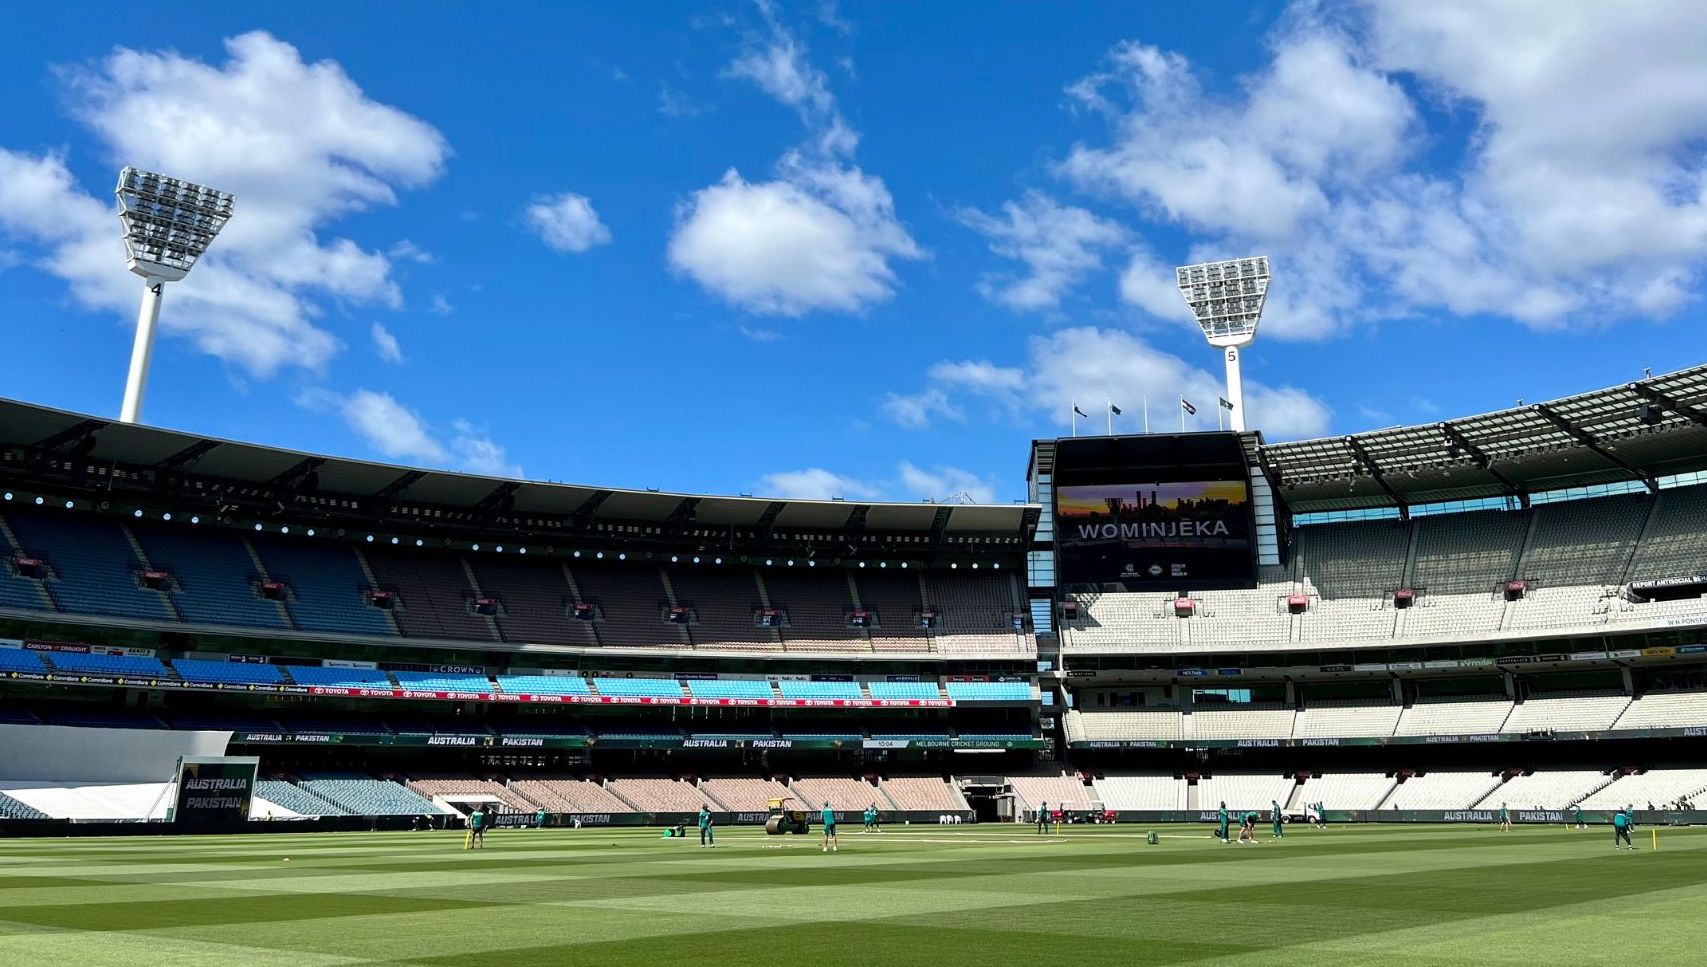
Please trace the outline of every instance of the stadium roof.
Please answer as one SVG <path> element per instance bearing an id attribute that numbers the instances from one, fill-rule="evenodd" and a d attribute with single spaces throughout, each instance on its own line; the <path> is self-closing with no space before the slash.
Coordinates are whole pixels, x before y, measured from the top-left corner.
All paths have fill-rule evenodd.
<path id="1" fill-rule="evenodd" d="M 214 493 L 246 506 L 274 506 L 275 501 L 302 513 L 327 507 L 425 523 L 480 527 L 501 515 L 511 525 L 538 526 L 571 521 L 582 530 L 604 524 L 666 525 L 671 529 L 718 528 L 769 532 L 773 529 L 932 535 L 1005 535 L 1027 539 L 1038 515 L 1036 506 L 909 503 L 712 496 L 516 480 L 395 466 L 298 452 L 93 417 L 0 398 L 0 472 L 13 479 L 101 481 L 106 489 L 154 490 L 164 497 L 190 498 Z"/>
<path id="2" fill-rule="evenodd" d="M 1487 497 L 1522 496 L 1536 492 L 1627 481 L 1642 481 L 1652 488 L 1657 477 L 1707 469 L 1707 366 L 1700 366 L 1615 387 L 1440 423 L 1384 429 L 1354 435 L 1268 445 L 1250 447 L 1293 512 L 1410 505 Z"/>

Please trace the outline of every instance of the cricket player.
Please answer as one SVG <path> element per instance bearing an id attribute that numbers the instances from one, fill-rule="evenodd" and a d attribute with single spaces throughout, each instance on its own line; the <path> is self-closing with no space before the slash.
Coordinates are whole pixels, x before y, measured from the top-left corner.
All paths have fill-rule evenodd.
<path id="1" fill-rule="evenodd" d="M 823 832 L 823 845 L 822 852 L 839 852 L 839 845 L 837 840 L 836 819 L 835 812 L 828 801 L 824 801 L 822 810 Z"/>
<path id="2" fill-rule="evenodd" d="M 1256 841 L 1254 833 L 1254 829 L 1258 818 L 1258 813 L 1254 810 L 1250 810 L 1243 813 L 1241 820 L 1241 826 L 1238 841 L 1243 844 L 1255 845 Z"/>
<path id="3" fill-rule="evenodd" d="M 1218 838 L 1226 845 L 1229 840 L 1229 814 L 1225 802 L 1221 801 L 1217 815 L 1218 821 Z"/>
<path id="4" fill-rule="evenodd" d="M 1576 828 L 1581 829 L 1586 828 L 1586 823 L 1580 802 L 1572 805 Z"/>
<path id="5" fill-rule="evenodd" d="M 1277 801 L 1271 801 L 1271 814 L 1272 832 L 1275 839 L 1284 838 L 1283 816 L 1281 808 Z"/>
<path id="6" fill-rule="evenodd" d="M 698 814 L 697 821 L 701 848 L 715 848 L 715 839 L 711 812 L 708 804 L 703 804 Z"/>
<path id="7" fill-rule="evenodd" d="M 484 806 L 477 805 L 469 817 L 468 833 L 464 849 L 483 849 L 483 838 L 488 819 L 488 815 Z"/>
<path id="8" fill-rule="evenodd" d="M 1047 800 L 1039 804 L 1037 815 L 1037 835 L 1044 835 L 1048 833 L 1049 817 L 1049 812 Z"/>
<path id="9" fill-rule="evenodd" d="M 1631 841 L 1630 830 L 1632 823 L 1632 817 L 1630 813 L 1625 811 L 1620 811 L 1613 814 L 1613 824 L 1615 836 L 1615 851 L 1621 848 L 1627 848 L 1633 851 L 1636 849 Z"/>
<path id="10" fill-rule="evenodd" d="M 1501 831 L 1508 831 L 1512 828 L 1508 808 L 1506 803 L 1502 801 L 1499 812 L 1498 825 Z"/>

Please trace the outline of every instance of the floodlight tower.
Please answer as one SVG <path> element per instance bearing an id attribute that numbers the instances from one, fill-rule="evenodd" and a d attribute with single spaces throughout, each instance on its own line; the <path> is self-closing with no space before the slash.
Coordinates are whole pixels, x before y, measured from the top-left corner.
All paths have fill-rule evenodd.
<path id="1" fill-rule="evenodd" d="M 234 198 L 231 194 L 128 166 L 121 170 L 116 191 L 119 202 L 129 271 L 143 277 L 145 286 L 120 416 L 121 421 L 135 424 L 140 417 L 164 284 L 184 278 L 232 215 Z"/>
<path id="2" fill-rule="evenodd" d="M 1226 365 L 1227 401 L 1232 405 L 1231 418 L 1232 429 L 1241 432 L 1246 430 L 1239 350 L 1254 341 L 1265 300 L 1270 277 L 1269 258 L 1260 256 L 1177 267 L 1177 284 L 1210 345 L 1223 350 Z"/>

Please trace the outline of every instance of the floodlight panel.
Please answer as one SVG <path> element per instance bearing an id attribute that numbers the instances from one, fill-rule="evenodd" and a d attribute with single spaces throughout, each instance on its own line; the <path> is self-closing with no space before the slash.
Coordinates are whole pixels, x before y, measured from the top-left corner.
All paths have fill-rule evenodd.
<path id="1" fill-rule="evenodd" d="M 1211 342 L 1254 336 L 1265 303 L 1270 274 L 1268 257 L 1253 257 L 1183 266 L 1176 270 L 1177 285 L 1205 335 Z"/>
<path id="2" fill-rule="evenodd" d="M 138 274 L 171 280 L 185 276 L 232 216 L 234 196 L 226 192 L 127 166 L 121 171 L 116 192 L 121 208 L 120 214 L 130 269 Z"/>

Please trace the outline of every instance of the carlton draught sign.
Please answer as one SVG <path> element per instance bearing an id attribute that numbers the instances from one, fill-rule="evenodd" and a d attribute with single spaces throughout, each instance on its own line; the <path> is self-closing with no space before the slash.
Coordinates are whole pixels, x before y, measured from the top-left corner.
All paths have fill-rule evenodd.
<path id="1" fill-rule="evenodd" d="M 180 758 L 175 807 L 171 818 L 176 824 L 191 825 L 236 822 L 248 819 L 259 761 L 257 757 L 184 757 Z"/>

